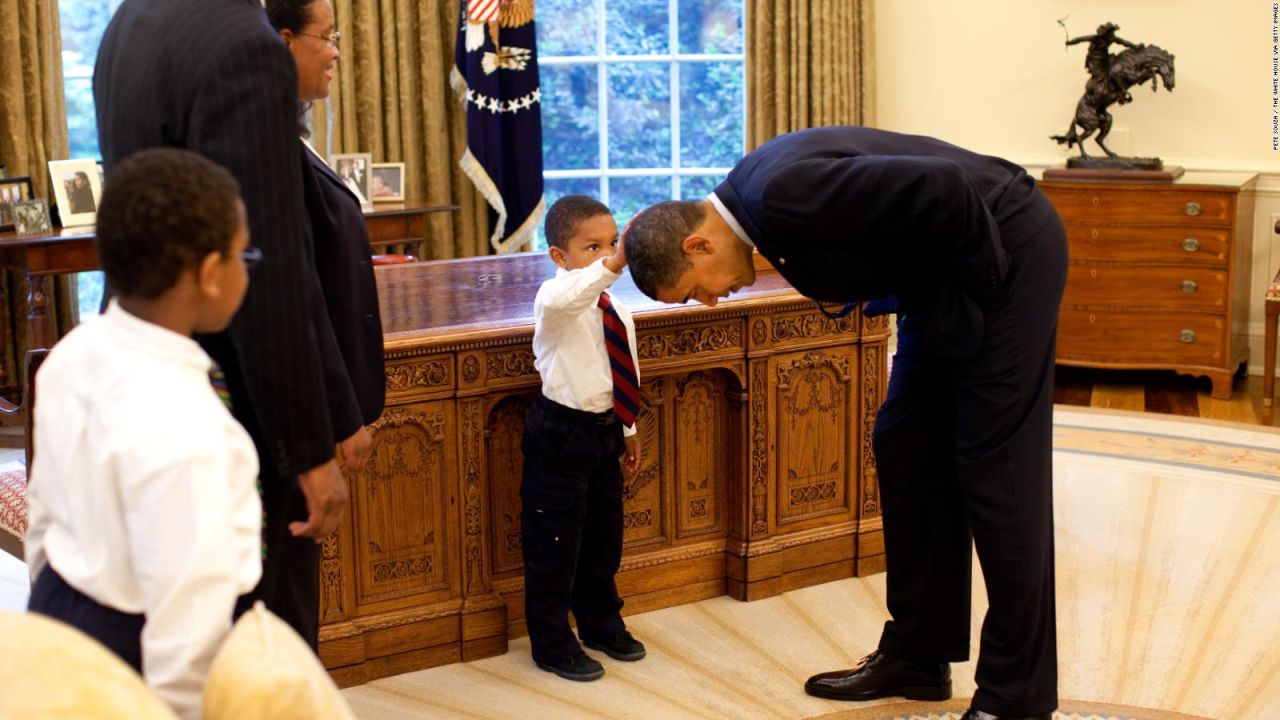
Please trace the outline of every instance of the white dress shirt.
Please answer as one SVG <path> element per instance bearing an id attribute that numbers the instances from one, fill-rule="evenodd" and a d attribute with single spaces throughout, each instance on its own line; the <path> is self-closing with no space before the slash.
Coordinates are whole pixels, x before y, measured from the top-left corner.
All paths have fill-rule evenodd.
<path id="1" fill-rule="evenodd" d="M 706 198 L 712 206 L 741 241 L 753 248 L 756 247 L 754 242 L 748 235 L 737 219 L 728 209 L 720 198 L 713 191 Z"/>
<path id="2" fill-rule="evenodd" d="M 144 678 L 153 691 L 185 718 L 199 718 L 204 681 L 214 654 L 229 631 L 236 597 L 253 589 L 261 575 L 260 534 L 262 509 L 257 489 L 258 462 L 253 443 L 213 390 L 208 374 L 213 362 L 192 339 L 130 315 L 113 300 L 106 312 L 74 329 L 52 349 L 36 378 L 34 459 L 28 491 L 30 528 L 24 545 L 33 581 L 47 563 L 70 585 L 104 606 L 146 617 L 141 639 Z"/>
<path id="3" fill-rule="evenodd" d="M 605 412 L 613 409 L 613 382 L 603 330 L 603 310 L 597 306 L 600 295 L 620 276 L 605 267 L 603 258 L 588 266 L 570 271 L 559 267 L 555 277 L 544 282 L 537 293 L 534 304 L 535 326 L 533 345 L 536 366 L 542 379 L 542 392 L 545 397 L 564 406 L 590 412 Z M 634 323 L 629 310 L 616 296 L 610 295 L 611 303 L 626 327 L 628 342 L 638 378 L 639 370 Z M 634 425 L 623 427 L 625 436 L 635 435 Z"/>

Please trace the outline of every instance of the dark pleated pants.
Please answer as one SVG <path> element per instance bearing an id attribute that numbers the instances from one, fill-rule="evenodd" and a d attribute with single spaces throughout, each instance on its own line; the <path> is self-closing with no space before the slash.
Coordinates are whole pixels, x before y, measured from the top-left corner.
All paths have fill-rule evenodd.
<path id="1" fill-rule="evenodd" d="M 601 415 L 570 409 L 540 396 L 533 403 L 527 416 L 523 440 L 524 462 L 521 489 L 521 513 L 525 584 L 525 615 L 535 662 L 558 663 L 582 650 L 568 623 L 568 613 L 572 610 L 581 637 L 610 637 L 626 628 L 619 614 L 623 604 L 613 579 L 620 565 L 623 535 L 621 455 L 623 451 L 622 427 L 612 412 Z"/>
<path id="2" fill-rule="evenodd" d="M 927 349 L 909 308 L 900 318 L 899 342 L 886 401 L 877 418 L 873 437 L 882 496 L 887 568 L 887 602 L 891 617 L 884 629 L 879 649 L 895 657 L 940 662 L 966 661 L 969 653 L 972 548 L 976 546 L 990 605 L 982 627 L 973 708 L 998 715 L 1023 716 L 1049 712 L 1057 707 L 1057 675 L 1052 478 L 1052 412 L 1055 333 L 1066 272 L 1066 240 L 1061 223 L 1054 217 L 1037 233 L 1005 244 L 1012 260 L 1004 299 L 985 308 L 982 348 L 970 358 L 944 357 Z"/>
<path id="3" fill-rule="evenodd" d="M 118 656 L 138 673 L 142 673 L 141 635 L 145 620 L 145 615 L 125 613 L 101 604 L 70 585 L 49 565 L 40 572 L 32 587 L 28 605 L 30 611 L 48 616 L 76 628 L 99 642 Z"/>

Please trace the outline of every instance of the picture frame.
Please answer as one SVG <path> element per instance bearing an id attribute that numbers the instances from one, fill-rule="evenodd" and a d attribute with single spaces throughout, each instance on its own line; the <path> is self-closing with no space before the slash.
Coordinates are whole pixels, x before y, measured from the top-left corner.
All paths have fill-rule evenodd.
<path id="1" fill-rule="evenodd" d="M 54 196 L 63 228 L 93 224 L 96 220 L 96 212 L 102 196 L 102 181 L 96 160 L 61 160 L 48 162 Z"/>
<path id="2" fill-rule="evenodd" d="M 0 179 L 0 230 L 9 230 L 15 228 L 15 217 L 13 213 L 14 205 L 18 202 L 29 200 L 33 198 L 33 186 L 30 176 L 20 176 L 11 178 L 5 177 Z"/>
<path id="3" fill-rule="evenodd" d="M 21 236 L 49 233 L 52 229 L 48 206 L 43 198 L 34 198 L 29 200 L 19 202 L 14 204 L 15 228 L 17 234 Z"/>
<path id="4" fill-rule="evenodd" d="M 357 196 L 363 206 L 371 206 L 370 193 L 370 171 L 372 163 L 372 157 L 370 153 L 347 153 L 345 154 L 335 154 L 330 157 L 330 165 L 335 172 Z"/>
<path id="5" fill-rule="evenodd" d="M 405 163 L 373 163 L 370 167 L 370 194 L 369 199 L 373 202 L 403 202 L 404 195 Z"/>

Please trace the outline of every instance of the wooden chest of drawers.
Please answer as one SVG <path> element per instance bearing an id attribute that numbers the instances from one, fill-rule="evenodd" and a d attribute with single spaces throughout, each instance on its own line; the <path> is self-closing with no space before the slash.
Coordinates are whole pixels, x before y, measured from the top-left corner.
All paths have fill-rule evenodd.
<path id="1" fill-rule="evenodd" d="M 1252 173 L 1189 173 L 1174 184 L 1042 182 L 1041 187 L 1055 205 L 1066 227 L 1070 257 L 1067 285 L 1060 313 L 1056 360 L 1061 364 L 1097 367 L 1166 369 L 1211 378 L 1213 398 L 1230 398 L 1233 376 L 1247 360 L 1247 322 L 1251 277 Z"/>

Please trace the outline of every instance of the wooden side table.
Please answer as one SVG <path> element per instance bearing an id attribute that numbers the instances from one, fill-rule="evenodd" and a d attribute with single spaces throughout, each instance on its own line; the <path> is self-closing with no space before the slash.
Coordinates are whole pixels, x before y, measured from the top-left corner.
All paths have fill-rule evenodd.
<path id="1" fill-rule="evenodd" d="M 1188 173 L 1174 183 L 1044 181 L 1041 186 L 1056 207 L 1066 227 L 1070 259 L 1067 284 L 1060 313 L 1056 360 L 1061 364 L 1105 368 L 1152 368 L 1211 378 L 1213 398 L 1230 398 L 1233 377 L 1248 358 L 1247 329 L 1251 279 L 1253 198 L 1250 191 L 1257 175 L 1244 173 Z"/>

